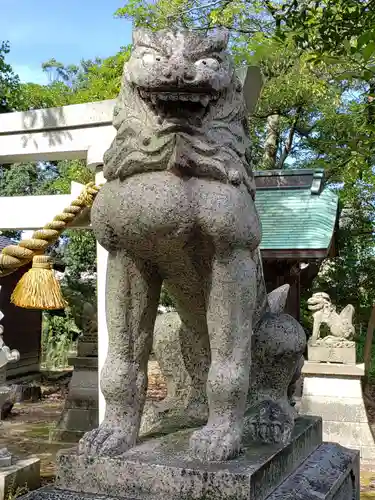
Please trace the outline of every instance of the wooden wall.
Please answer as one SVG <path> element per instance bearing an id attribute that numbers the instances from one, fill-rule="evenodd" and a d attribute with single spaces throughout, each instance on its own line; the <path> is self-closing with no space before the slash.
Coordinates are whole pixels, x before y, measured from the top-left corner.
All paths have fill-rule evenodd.
<path id="1" fill-rule="evenodd" d="M 263 264 L 267 293 L 269 293 L 280 286 L 287 284 L 291 285 L 286 305 L 285 312 L 289 314 L 299 321 L 300 319 L 300 278 L 299 273 L 294 273 L 295 266 L 298 266 L 298 262 L 290 261 L 275 261 L 265 260 Z"/>
<path id="2" fill-rule="evenodd" d="M 42 312 L 40 311 L 24 309 L 14 306 L 10 301 L 10 297 L 16 285 L 23 273 L 27 271 L 30 266 L 25 266 L 18 271 L 10 275 L 0 279 L 1 290 L 0 291 L 0 309 L 3 313 L 4 317 L 1 322 L 4 328 L 4 343 L 11 349 L 17 349 L 20 353 L 20 361 L 16 363 L 11 363 L 7 365 L 7 378 L 38 372 L 40 363 L 41 340 Z"/>

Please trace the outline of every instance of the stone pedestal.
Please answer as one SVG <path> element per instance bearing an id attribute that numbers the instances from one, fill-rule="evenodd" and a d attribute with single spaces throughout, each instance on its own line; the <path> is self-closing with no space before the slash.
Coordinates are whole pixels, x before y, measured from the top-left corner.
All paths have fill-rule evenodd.
<path id="1" fill-rule="evenodd" d="M 50 434 L 50 441 L 59 441 L 75 443 L 79 441 L 83 434 L 95 428 L 99 425 L 99 406 L 98 397 L 99 393 L 98 382 L 98 334 L 96 309 L 89 303 L 84 304 L 80 325 L 83 331 L 82 337 L 79 339 L 77 349 L 77 357 L 69 358 L 69 364 L 74 366 L 72 378 L 69 384 L 68 394 L 65 403 L 63 411 L 55 428 L 51 429 Z"/>
<path id="2" fill-rule="evenodd" d="M 354 342 L 346 342 L 342 343 L 330 344 L 308 344 L 308 360 L 311 362 L 324 362 L 331 363 L 354 364 L 356 363 L 356 348 Z"/>
<path id="3" fill-rule="evenodd" d="M 98 426 L 98 357 L 77 357 L 69 360 L 70 364 L 73 364 L 74 369 L 63 411 L 55 427 L 50 432 L 50 441 L 59 441 L 77 443 L 84 433 Z"/>
<path id="4" fill-rule="evenodd" d="M 33 457 L 21 460 L 12 459 L 10 464 L 5 466 L 0 466 L 0 500 L 7 500 L 14 497 L 36 489 L 40 487 L 40 459 Z"/>
<path id="5" fill-rule="evenodd" d="M 77 454 L 75 450 L 61 452 L 57 460 L 58 470 L 55 488 L 42 489 L 25 496 L 25 500 L 53 500 L 57 498 L 64 500 L 75 500 L 89 498 L 113 498 L 155 500 L 301 500 L 317 498 L 324 500 L 359 500 L 359 454 L 335 444 L 322 444 L 321 418 L 304 417 L 298 419 L 291 441 L 286 445 L 263 445 L 247 442 L 241 455 L 236 459 L 224 462 L 203 463 L 189 456 L 188 445 L 191 429 L 158 438 L 146 440 L 120 457 L 115 458 L 89 457 Z"/>
<path id="6" fill-rule="evenodd" d="M 375 449 L 374 440 L 368 420 L 362 393 L 361 379 L 364 374 L 364 366 L 360 365 L 317 363 L 307 361 L 303 368 L 304 383 L 300 411 L 304 415 L 320 415 L 323 420 L 323 437 L 324 441 L 336 442 L 348 448 L 360 450 L 361 458 L 361 464 L 368 465 L 375 465 Z"/>

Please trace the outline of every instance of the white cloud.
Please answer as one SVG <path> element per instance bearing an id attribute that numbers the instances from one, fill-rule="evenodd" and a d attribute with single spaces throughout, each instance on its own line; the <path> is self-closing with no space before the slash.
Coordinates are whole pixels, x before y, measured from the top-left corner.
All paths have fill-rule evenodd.
<path id="1" fill-rule="evenodd" d="M 44 85 L 49 83 L 48 78 L 41 68 L 26 65 L 18 64 L 13 64 L 12 67 L 15 74 L 18 74 L 20 79 L 22 83 L 34 83 Z"/>

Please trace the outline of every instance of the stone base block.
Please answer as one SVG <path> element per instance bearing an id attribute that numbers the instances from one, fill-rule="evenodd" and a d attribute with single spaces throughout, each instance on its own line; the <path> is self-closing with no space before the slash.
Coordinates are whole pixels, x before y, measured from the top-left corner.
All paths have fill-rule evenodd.
<path id="1" fill-rule="evenodd" d="M 87 432 L 98 426 L 99 411 L 98 406 L 98 379 L 97 366 L 98 362 L 97 358 L 83 358 L 78 357 L 71 359 L 74 363 L 74 369 L 71 381 L 70 380 L 68 395 L 61 415 L 55 427 L 51 429 L 49 439 L 53 442 L 65 442 L 76 443 Z"/>
<path id="2" fill-rule="evenodd" d="M 248 444 L 238 458 L 230 461 L 213 463 L 202 463 L 189 456 L 188 445 L 191 429 L 145 441 L 118 458 L 89 457 L 66 451 L 61 452 L 57 459 L 57 470 L 56 486 L 63 489 L 96 494 L 103 494 L 128 498 L 137 497 L 190 500 L 264 500 L 317 449 L 321 442 L 321 418 L 307 417 L 298 419 L 291 442 L 285 446 L 273 445 Z"/>
<path id="3" fill-rule="evenodd" d="M 239 472 L 237 479 L 241 486 L 241 493 L 238 497 L 238 488 L 231 481 L 233 475 L 225 473 L 221 464 L 217 464 L 214 474 L 208 472 L 203 464 L 192 463 L 187 471 L 185 468 L 183 478 L 188 488 L 178 490 L 176 485 L 181 484 L 181 478 L 178 474 L 175 478 L 176 488 L 168 489 L 169 493 L 165 493 L 165 488 L 159 491 L 152 487 L 154 475 L 149 478 L 150 486 L 147 491 L 135 491 L 128 495 L 122 487 L 115 493 L 113 487 L 109 493 L 90 493 L 52 487 L 45 487 L 24 496 L 19 500 L 181 500 L 185 500 L 195 498 L 201 500 L 219 500 L 223 498 L 234 500 L 245 498 L 249 500 L 257 500 L 261 498 L 265 500 L 360 500 L 359 471 L 359 452 L 345 449 L 339 445 L 324 443 L 317 448 L 310 455 L 288 478 L 267 495 L 266 491 L 274 481 L 273 475 L 278 476 L 279 472 L 278 466 L 269 469 L 264 475 L 260 474 L 257 479 L 258 485 L 253 482 L 247 485 L 246 494 L 243 488 L 246 479 Z M 133 462 L 133 470 L 141 469 L 146 466 L 145 462 L 139 463 Z M 163 482 L 165 471 L 163 467 L 159 471 L 159 482 Z M 206 477 L 206 488 L 202 491 L 202 477 Z M 109 469 L 102 469 L 102 475 L 109 474 Z M 193 496 L 189 496 L 188 490 L 195 492 Z M 123 478 L 117 477 L 118 481 L 123 483 Z M 127 480 L 132 481 L 131 475 Z M 194 490 L 198 483 L 199 488 Z M 259 491 L 258 484 L 262 486 Z M 91 473 L 89 468 L 86 473 Z M 215 476 L 216 480 L 212 481 Z"/>
<path id="4" fill-rule="evenodd" d="M 353 367 L 353 373 L 335 373 L 314 374 L 307 370 L 304 374 L 304 382 L 303 395 L 300 403 L 299 412 L 303 415 L 320 415 L 323 420 L 323 441 L 334 442 L 351 449 L 360 450 L 361 456 L 361 465 L 375 465 L 375 442 L 369 422 L 363 398 L 361 382 L 361 375 L 358 367 Z"/>
<path id="5" fill-rule="evenodd" d="M 17 460 L 11 465 L 0 468 L 0 500 L 4 500 L 26 492 L 34 490 L 40 487 L 40 459 L 36 458 L 28 458 L 30 459 Z"/>
<path id="6" fill-rule="evenodd" d="M 63 413 L 60 417 L 58 424 L 50 430 L 49 437 L 49 442 L 59 442 L 74 443 L 78 442 L 85 433 L 97 427 L 98 425 L 98 408 L 64 408 Z"/>
<path id="7" fill-rule="evenodd" d="M 352 346 L 341 346 L 319 345 L 308 345 L 308 360 L 311 362 L 327 362 L 332 363 L 351 364 L 355 365 L 356 361 L 356 350 L 354 341 Z"/>

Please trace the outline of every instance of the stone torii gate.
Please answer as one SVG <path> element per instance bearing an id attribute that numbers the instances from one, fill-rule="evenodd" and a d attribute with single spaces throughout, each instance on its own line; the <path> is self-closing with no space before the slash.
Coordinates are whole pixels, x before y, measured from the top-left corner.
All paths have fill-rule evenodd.
<path id="1" fill-rule="evenodd" d="M 0 116 L 0 164 L 24 162 L 55 161 L 66 159 L 79 159 L 86 160 L 87 166 L 95 172 L 96 183 L 103 183 L 104 179 L 102 174 L 103 154 L 108 148 L 115 135 L 115 130 L 112 125 L 114 100 L 104 101 L 22 112 L 7 113 Z M 10 197 L 0 198 L 0 229 L 39 229 L 73 200 L 81 192 L 82 185 L 72 182 L 71 194 L 65 195 Z M 99 375 L 106 357 L 108 341 L 105 313 L 105 282 L 107 258 L 107 253 L 98 243 L 97 248 L 97 286 L 98 308 L 98 371 Z M 105 402 L 99 388 L 99 422 L 104 418 Z M 89 228 L 89 221 L 81 221 L 71 227 Z M 21 213 L 20 206 L 24 207 Z"/>

